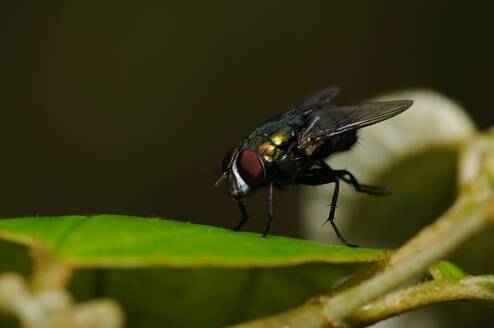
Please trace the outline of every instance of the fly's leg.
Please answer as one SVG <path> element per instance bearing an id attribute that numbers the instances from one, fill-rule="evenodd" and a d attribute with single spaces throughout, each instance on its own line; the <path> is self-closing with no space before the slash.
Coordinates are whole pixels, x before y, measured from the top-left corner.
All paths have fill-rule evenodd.
<path id="1" fill-rule="evenodd" d="M 338 238 L 340 242 L 349 247 L 358 247 L 357 245 L 347 242 L 337 227 L 334 221 L 335 212 L 336 208 L 339 191 L 340 183 L 338 178 L 336 178 L 334 182 L 335 184 L 330 207 L 330 212 L 328 218 L 325 222 L 325 223 L 329 222 L 330 223 Z"/>
<path id="2" fill-rule="evenodd" d="M 273 199 L 273 182 L 271 181 L 268 188 L 268 221 L 263 234 L 263 237 L 266 237 L 268 234 L 271 228 L 273 220 L 273 203 L 272 205 Z"/>
<path id="3" fill-rule="evenodd" d="M 384 187 L 366 185 L 359 182 L 358 181 L 353 174 L 346 170 L 334 170 L 333 172 L 337 175 L 344 181 L 352 185 L 357 191 L 373 195 L 382 196 L 387 196 L 391 194 L 389 190 Z"/>
<path id="4" fill-rule="evenodd" d="M 241 200 L 238 200 L 238 206 L 241 214 L 241 218 L 240 222 L 231 230 L 237 231 L 242 228 L 243 225 L 247 222 L 248 218 L 249 217 L 244 204 Z"/>
<path id="5" fill-rule="evenodd" d="M 354 187 L 356 191 L 379 196 L 387 196 L 391 194 L 391 191 L 384 187 L 376 186 L 372 186 L 360 183 L 352 173 L 347 170 L 335 170 L 331 169 L 327 163 L 323 161 L 319 161 L 319 165 L 323 168 L 332 171 L 335 176 L 336 176 L 345 182 L 350 184 Z"/>
<path id="6" fill-rule="evenodd" d="M 340 242 L 345 245 L 351 247 L 358 247 L 358 246 L 347 242 L 337 227 L 334 221 L 335 217 L 335 213 L 339 191 L 340 183 L 339 179 L 342 178 L 332 170 L 326 165 L 321 168 L 318 168 L 310 170 L 307 175 L 302 176 L 297 179 L 297 183 L 308 185 L 320 185 L 332 183 L 336 183 L 334 189 L 331 202 L 329 215 L 325 223 L 329 222 L 336 234 Z"/>
<path id="7" fill-rule="evenodd" d="M 263 238 L 267 236 L 271 228 L 273 220 L 273 207 L 272 203 L 273 197 L 273 184 L 274 183 L 270 182 L 268 192 L 268 220 L 263 234 Z M 248 214 L 245 207 L 244 203 L 240 200 L 238 200 L 238 203 L 239 209 L 241 213 L 241 220 L 232 230 L 237 231 L 247 222 L 248 218 Z"/>

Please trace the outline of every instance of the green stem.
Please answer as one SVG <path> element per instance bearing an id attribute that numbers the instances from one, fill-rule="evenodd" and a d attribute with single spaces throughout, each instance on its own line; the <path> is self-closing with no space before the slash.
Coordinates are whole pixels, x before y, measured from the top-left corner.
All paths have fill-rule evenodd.
<path id="1" fill-rule="evenodd" d="M 270 328 L 293 327 L 300 327 L 323 328 L 327 327 L 328 325 L 324 318 L 323 308 L 321 304 L 315 301 L 313 301 L 291 310 L 265 318 L 248 322 L 233 326 L 232 328 Z"/>
<path id="2" fill-rule="evenodd" d="M 364 305 L 347 318 L 346 323 L 353 327 L 360 327 L 367 326 L 379 321 L 425 306 L 442 302 L 462 300 L 480 300 L 485 301 L 487 300 L 494 301 L 494 275 L 487 276 L 472 276 L 459 279 L 447 279 L 435 280 L 414 286 L 408 287 L 391 293 L 371 303 Z"/>
<path id="3" fill-rule="evenodd" d="M 485 201 L 474 197 L 462 196 L 448 212 L 437 221 L 423 230 L 414 238 L 397 251 L 391 255 L 385 270 L 356 286 L 350 288 L 326 300 L 325 305 L 325 312 L 329 320 L 343 326 L 342 320 L 360 307 L 389 290 L 405 282 L 421 273 L 431 264 L 445 255 L 467 238 L 483 228 L 486 223 L 483 204 Z"/>

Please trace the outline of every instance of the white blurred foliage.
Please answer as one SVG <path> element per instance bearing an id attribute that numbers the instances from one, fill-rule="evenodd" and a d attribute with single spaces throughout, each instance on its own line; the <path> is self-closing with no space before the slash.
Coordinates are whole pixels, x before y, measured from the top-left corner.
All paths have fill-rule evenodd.
<path id="1" fill-rule="evenodd" d="M 471 137 L 475 131 L 475 126 L 459 104 L 438 93 L 428 90 L 411 90 L 386 94 L 369 101 L 412 99 L 414 103 L 412 107 L 403 113 L 386 121 L 361 129 L 358 134 L 359 142 L 350 151 L 331 157 L 328 161 L 332 168 L 339 169 L 349 169 L 362 183 L 371 182 L 390 166 L 404 156 L 432 147 L 459 143 Z M 328 207 L 334 186 L 323 186 L 316 188 L 304 188 L 302 196 L 301 217 L 305 238 L 328 242 L 338 242 L 335 237 L 329 225 L 321 229 L 321 225 L 327 217 L 329 211 Z M 345 226 L 350 220 L 352 206 L 344 206 L 358 200 L 359 195 L 351 188 L 342 184 L 342 194 L 338 201 L 338 208 L 336 212 L 336 220 L 339 227 L 344 231 Z"/>
<path id="2" fill-rule="evenodd" d="M 124 313 L 120 306 L 114 301 L 107 299 L 99 299 L 77 304 L 73 300 L 68 291 L 62 288 L 47 288 L 46 286 L 40 290 L 35 291 L 25 279 L 19 273 L 4 273 L 0 275 L 0 310 L 5 311 L 17 317 L 24 328 L 119 328 L 124 326 Z"/>
<path id="3" fill-rule="evenodd" d="M 349 169 L 362 183 L 371 182 L 385 170 L 403 157 L 431 147 L 438 147 L 461 143 L 470 138 L 475 132 L 475 126 L 459 104 L 435 92 L 427 90 L 412 90 L 387 94 L 370 100 L 371 101 L 410 99 L 414 101 L 413 106 L 402 114 L 388 120 L 363 129 L 359 133 L 359 142 L 351 151 L 337 155 L 327 162 L 335 169 Z M 305 238 L 327 242 L 339 243 L 329 225 L 322 228 L 321 224 L 327 217 L 329 210 L 328 206 L 333 190 L 333 186 L 324 186 L 316 188 L 305 188 L 302 195 L 301 215 Z M 382 328 L 435 327 L 441 326 L 432 312 L 425 310 L 390 319 L 372 326 Z M 342 183 L 341 194 L 336 212 L 336 222 L 344 234 L 345 228 L 352 218 L 352 204 L 365 195 L 359 195 L 351 188 Z"/>

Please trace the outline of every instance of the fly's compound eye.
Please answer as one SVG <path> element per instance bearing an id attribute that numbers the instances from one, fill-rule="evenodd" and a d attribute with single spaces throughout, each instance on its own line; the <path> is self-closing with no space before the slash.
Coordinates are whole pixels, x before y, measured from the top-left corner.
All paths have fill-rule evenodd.
<path id="1" fill-rule="evenodd" d="M 222 172 L 226 172 L 231 161 L 234 155 L 237 153 L 238 149 L 236 148 L 231 148 L 226 154 L 223 160 L 222 165 Z"/>
<path id="2" fill-rule="evenodd" d="M 237 159 L 237 165 L 239 173 L 243 180 L 251 187 L 259 187 L 265 184 L 266 174 L 263 162 L 258 153 L 252 150 L 247 149 L 240 152 Z"/>

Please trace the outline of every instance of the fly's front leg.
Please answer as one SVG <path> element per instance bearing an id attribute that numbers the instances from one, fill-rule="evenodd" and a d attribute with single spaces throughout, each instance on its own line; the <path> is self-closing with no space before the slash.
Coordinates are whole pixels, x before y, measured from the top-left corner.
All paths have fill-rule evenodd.
<path id="1" fill-rule="evenodd" d="M 241 215 L 241 221 L 231 230 L 237 231 L 242 228 L 243 225 L 247 222 L 248 218 L 249 217 L 244 204 L 241 200 L 238 200 L 238 204 Z"/>
<path id="2" fill-rule="evenodd" d="M 263 237 L 266 237 L 268 234 L 271 228 L 273 220 L 273 183 L 272 180 L 269 184 L 268 191 L 268 221 L 263 234 Z"/>

